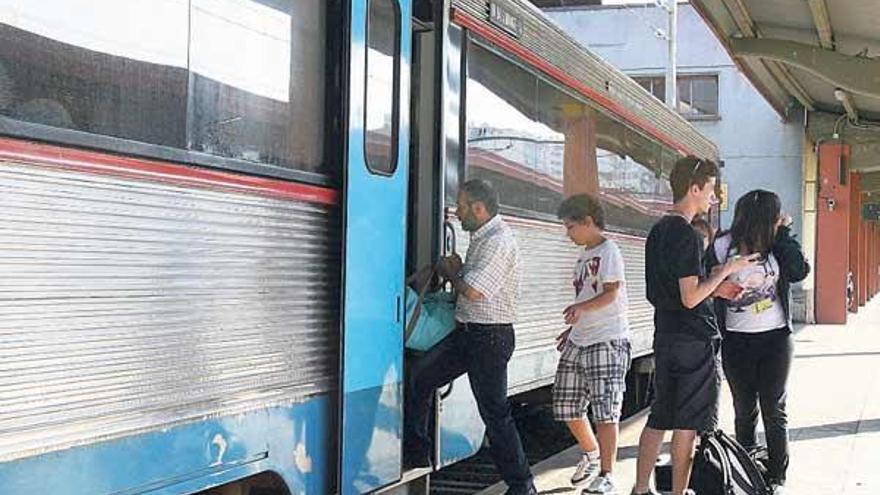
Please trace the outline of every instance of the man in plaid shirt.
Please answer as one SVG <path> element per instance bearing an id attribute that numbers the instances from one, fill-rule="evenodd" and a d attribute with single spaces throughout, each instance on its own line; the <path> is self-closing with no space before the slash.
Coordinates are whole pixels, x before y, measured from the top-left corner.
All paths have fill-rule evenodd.
<path id="1" fill-rule="evenodd" d="M 463 229 L 471 234 L 465 262 L 455 255 L 442 259 L 440 265 L 440 272 L 452 282 L 458 295 L 456 310 L 457 329 L 420 359 L 412 371 L 409 388 L 404 453 L 406 464 L 410 467 L 429 465 L 430 440 L 426 421 L 432 395 L 436 389 L 467 373 L 480 414 L 485 424 L 495 464 L 509 488 L 508 494 L 527 495 L 536 493 L 531 472 L 507 401 L 507 364 L 514 350 L 514 328 L 521 274 L 518 249 L 513 233 L 498 214 L 498 194 L 487 181 L 472 180 L 462 184 L 457 203 L 457 214 Z"/>

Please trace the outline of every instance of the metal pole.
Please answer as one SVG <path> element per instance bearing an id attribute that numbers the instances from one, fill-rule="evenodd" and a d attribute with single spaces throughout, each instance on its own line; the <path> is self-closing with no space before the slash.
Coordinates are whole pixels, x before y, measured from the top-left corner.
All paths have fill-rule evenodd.
<path id="1" fill-rule="evenodd" d="M 668 56 L 665 86 L 666 91 L 665 98 L 668 107 L 674 110 L 677 108 L 677 93 L 676 52 L 677 24 L 677 0 L 666 0 L 666 4 L 665 8 L 668 14 L 668 28 L 667 32 L 668 46 Z"/>

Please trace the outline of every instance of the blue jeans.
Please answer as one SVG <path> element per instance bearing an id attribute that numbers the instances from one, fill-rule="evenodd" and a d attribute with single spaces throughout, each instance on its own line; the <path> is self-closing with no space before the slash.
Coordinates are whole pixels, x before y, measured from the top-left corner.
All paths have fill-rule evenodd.
<path id="1" fill-rule="evenodd" d="M 478 324 L 461 324 L 448 337 L 418 359 L 410 369 L 406 400 L 407 404 L 405 426 L 405 455 L 427 456 L 431 448 L 427 419 L 434 391 L 467 372 L 474 396 L 490 442 L 490 452 L 502 478 L 510 488 L 510 493 L 528 493 L 532 486 L 532 476 L 511 411 L 507 396 L 507 366 L 514 349 L 514 330 L 511 324 L 488 325 Z"/>

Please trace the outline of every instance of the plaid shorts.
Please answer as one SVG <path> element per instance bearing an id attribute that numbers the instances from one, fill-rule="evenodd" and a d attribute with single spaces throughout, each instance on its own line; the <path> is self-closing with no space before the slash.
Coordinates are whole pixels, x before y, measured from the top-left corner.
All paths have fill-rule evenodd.
<path id="1" fill-rule="evenodd" d="M 553 408 L 554 418 L 559 421 L 571 421 L 586 418 L 588 406 L 592 403 L 593 419 L 598 422 L 606 423 L 619 421 L 626 387 L 625 377 L 631 361 L 631 347 L 628 339 L 618 339 L 582 347 L 567 341 L 558 364 L 553 391 Z"/>

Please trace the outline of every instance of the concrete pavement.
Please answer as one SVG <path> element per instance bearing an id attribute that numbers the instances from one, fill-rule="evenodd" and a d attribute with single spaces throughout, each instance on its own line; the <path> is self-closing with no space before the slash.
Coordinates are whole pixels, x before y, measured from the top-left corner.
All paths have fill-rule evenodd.
<path id="1" fill-rule="evenodd" d="M 788 404 L 791 445 L 791 462 L 788 474 L 787 493 L 794 495 L 863 495 L 880 493 L 880 297 L 868 304 L 844 326 L 811 325 L 800 327 L 795 335 L 795 358 L 790 379 Z M 541 494 L 558 494 L 577 493 L 568 481 L 579 458 L 579 449 L 575 446 L 534 466 L 537 486 Z M 644 414 L 622 426 L 618 467 L 615 473 L 621 495 L 628 494 L 634 482 L 638 437 L 646 419 Z M 726 383 L 722 384 L 721 423 L 723 430 L 733 434 L 733 412 L 729 390 Z M 485 489 L 481 495 L 490 495 L 504 493 L 504 483 Z"/>

